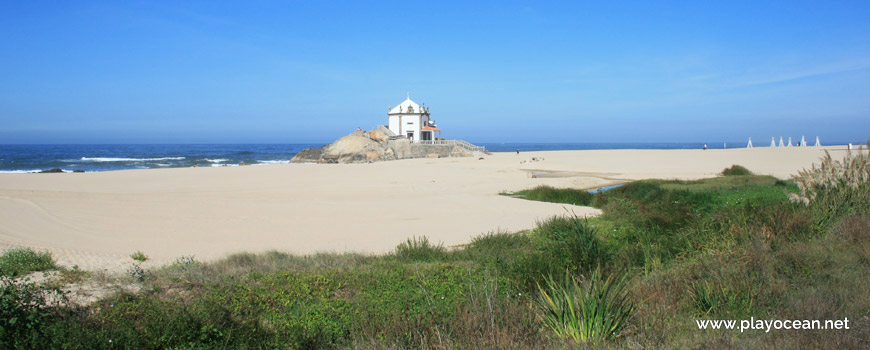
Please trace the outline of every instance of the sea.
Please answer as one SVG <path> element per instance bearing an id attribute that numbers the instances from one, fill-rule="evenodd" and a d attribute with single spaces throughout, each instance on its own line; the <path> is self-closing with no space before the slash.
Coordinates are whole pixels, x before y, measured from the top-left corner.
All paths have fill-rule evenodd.
<path id="1" fill-rule="evenodd" d="M 89 145 L 79 144 L 57 145 L 0 145 L 0 173 L 29 173 L 55 169 L 60 169 L 65 172 L 83 171 L 88 172 L 140 169 L 170 168 L 198 166 L 203 167 L 215 167 L 249 165 L 287 164 L 294 155 L 306 148 L 323 146 L 324 144 L 310 144 L 292 143 L 290 144 L 109 144 Z M 491 152 L 536 151 L 556 150 L 635 149 L 702 149 L 705 143 L 687 143 L 478 143 Z M 725 143 L 708 144 L 708 148 L 717 148 L 730 147 Z M 745 147 L 745 144 L 733 143 L 734 147 Z"/>

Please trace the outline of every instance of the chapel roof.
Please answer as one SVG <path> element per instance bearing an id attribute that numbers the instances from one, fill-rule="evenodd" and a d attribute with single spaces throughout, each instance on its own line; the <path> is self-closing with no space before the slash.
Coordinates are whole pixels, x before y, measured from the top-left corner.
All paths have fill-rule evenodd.
<path id="1" fill-rule="evenodd" d="M 408 97 L 407 99 L 395 107 L 392 108 L 389 112 L 389 114 L 407 113 L 422 113 L 423 109 L 420 105 L 413 101 Z M 408 111 L 413 107 L 413 112 Z"/>

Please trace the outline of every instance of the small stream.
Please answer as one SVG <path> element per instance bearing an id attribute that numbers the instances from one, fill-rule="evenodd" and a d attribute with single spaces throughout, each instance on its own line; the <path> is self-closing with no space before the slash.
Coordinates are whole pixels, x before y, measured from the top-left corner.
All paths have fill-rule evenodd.
<path id="1" fill-rule="evenodd" d="M 625 184 L 614 184 L 616 185 L 612 185 L 603 187 L 596 189 L 587 191 L 590 193 L 593 194 L 606 191 L 612 189 L 620 187 L 624 185 Z"/>

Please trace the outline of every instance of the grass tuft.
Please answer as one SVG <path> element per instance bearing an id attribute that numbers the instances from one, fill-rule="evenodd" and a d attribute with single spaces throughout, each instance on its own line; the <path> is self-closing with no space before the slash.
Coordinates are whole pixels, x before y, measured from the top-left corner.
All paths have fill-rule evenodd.
<path id="1" fill-rule="evenodd" d="M 753 296 L 750 291 L 730 285 L 717 285 L 708 280 L 691 283 L 691 297 L 694 303 L 695 308 L 704 316 L 711 314 L 719 314 L 725 312 L 730 312 L 733 314 L 743 314 L 752 309 L 754 303 Z"/>
<path id="2" fill-rule="evenodd" d="M 401 260 L 424 261 L 431 261 L 445 256 L 446 250 L 443 244 L 434 244 L 429 241 L 427 236 L 409 238 L 398 245 L 395 251 L 395 256 Z"/>
<path id="3" fill-rule="evenodd" d="M 754 175 L 753 173 L 744 167 L 739 165 L 733 165 L 729 168 L 724 169 L 721 173 L 721 175 L 726 176 L 739 176 Z"/>
<path id="4" fill-rule="evenodd" d="M 148 260 L 149 259 L 148 256 L 141 251 L 137 251 L 129 256 L 136 261 L 140 262 L 144 262 Z"/>

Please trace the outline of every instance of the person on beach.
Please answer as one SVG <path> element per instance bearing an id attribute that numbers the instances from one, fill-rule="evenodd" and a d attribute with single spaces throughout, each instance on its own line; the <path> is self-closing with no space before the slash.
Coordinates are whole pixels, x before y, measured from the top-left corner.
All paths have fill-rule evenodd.
<path id="1" fill-rule="evenodd" d="M 516 150 L 516 154 L 518 155 L 520 151 L 519 151 L 518 147 Z"/>
<path id="2" fill-rule="evenodd" d="M 707 148 L 707 144 L 704 144 L 703 150 L 707 150 L 708 146 Z"/>

